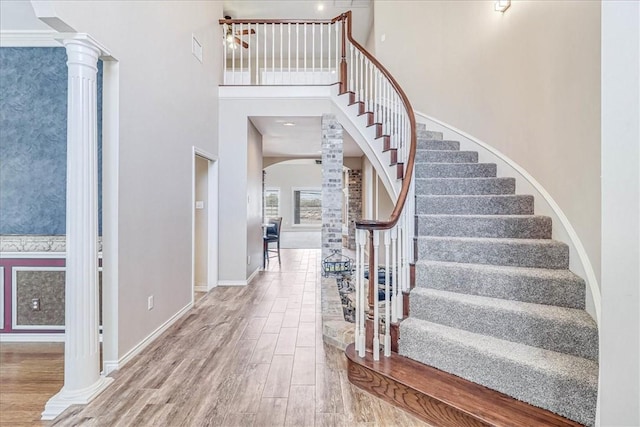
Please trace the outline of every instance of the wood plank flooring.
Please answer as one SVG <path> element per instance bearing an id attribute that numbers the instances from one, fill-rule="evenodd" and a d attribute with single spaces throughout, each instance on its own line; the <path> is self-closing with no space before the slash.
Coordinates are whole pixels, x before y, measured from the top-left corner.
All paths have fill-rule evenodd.
<path id="1" fill-rule="evenodd" d="M 24 427 L 46 425 L 39 421 L 41 414 L 48 399 L 59 391 L 63 384 L 63 375 L 64 362 L 63 357 L 64 343 L 0 343 L 0 426 Z"/>
<path id="2" fill-rule="evenodd" d="M 113 374 L 115 381 L 104 393 L 88 405 L 71 407 L 49 425 L 55 426 L 212 426 L 428 426 L 420 420 L 356 388 L 347 380 L 346 359 L 342 351 L 322 343 L 320 304 L 320 250 L 282 250 L 282 268 L 275 261 L 248 286 L 216 288 L 197 302 L 193 310 L 120 371 Z"/>

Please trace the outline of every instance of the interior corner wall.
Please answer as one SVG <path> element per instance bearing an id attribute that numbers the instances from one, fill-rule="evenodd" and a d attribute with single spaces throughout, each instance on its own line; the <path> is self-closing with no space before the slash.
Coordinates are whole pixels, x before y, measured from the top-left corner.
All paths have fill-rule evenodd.
<path id="1" fill-rule="evenodd" d="M 52 5 L 61 20 L 79 32 L 87 33 L 107 48 L 119 64 L 118 242 L 118 357 L 122 357 L 141 343 L 156 330 L 192 302 L 192 191 L 193 145 L 215 156 L 218 152 L 217 132 L 218 98 L 216 89 L 221 77 L 221 46 L 217 21 L 222 15 L 222 3 L 197 1 L 159 2 L 53 1 Z M 198 61 L 191 52 L 193 34 L 203 47 L 203 62 Z M 147 297 L 154 295 L 154 308 L 147 311 Z"/>
<path id="2" fill-rule="evenodd" d="M 247 257 L 246 277 L 248 278 L 258 269 L 262 266 L 263 255 L 262 204 L 262 172 L 263 168 L 262 161 L 262 136 L 252 123 L 248 120 L 247 129 L 247 163 L 246 167 L 247 181 L 247 247 Z"/>
<path id="3" fill-rule="evenodd" d="M 438 0 L 421 2 L 399 0 L 395 1 L 374 1 L 376 55 L 395 77 L 407 93 L 415 109 L 452 125 L 490 144 L 522 166 L 543 185 L 567 216 L 585 248 L 599 281 L 600 271 L 600 1 L 514 1 L 505 13 L 494 12 L 494 1 L 452 1 Z"/>

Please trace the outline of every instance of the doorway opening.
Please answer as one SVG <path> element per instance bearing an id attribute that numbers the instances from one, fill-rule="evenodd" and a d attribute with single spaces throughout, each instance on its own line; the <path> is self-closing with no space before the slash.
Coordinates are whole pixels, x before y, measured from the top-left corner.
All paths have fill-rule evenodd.
<path id="1" fill-rule="evenodd" d="M 192 217 L 192 269 L 193 301 L 197 300 L 218 284 L 218 275 L 218 163 L 216 158 L 199 149 L 194 146 L 193 155 Z"/>

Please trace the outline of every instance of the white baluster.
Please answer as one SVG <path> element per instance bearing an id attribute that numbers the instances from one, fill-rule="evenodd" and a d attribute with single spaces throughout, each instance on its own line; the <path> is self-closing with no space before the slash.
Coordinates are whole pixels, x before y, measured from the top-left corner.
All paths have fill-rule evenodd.
<path id="1" fill-rule="evenodd" d="M 298 76 L 299 70 L 299 23 L 296 22 L 296 76 Z"/>
<path id="2" fill-rule="evenodd" d="M 321 77 L 320 84 L 325 83 L 323 80 L 324 71 L 323 68 L 323 55 L 324 57 L 323 50 L 323 30 L 324 24 L 320 23 L 319 25 L 320 31 L 320 46 L 319 50 L 320 56 L 320 72 L 319 76 Z"/>
<path id="3" fill-rule="evenodd" d="M 282 23 L 278 24 L 278 25 L 280 29 L 280 84 L 284 84 L 283 68 L 283 27 Z"/>
<path id="4" fill-rule="evenodd" d="M 355 79 L 354 72 L 355 74 L 354 53 L 354 49 L 353 45 L 349 44 L 350 56 L 349 65 L 348 63 L 349 71 L 349 89 L 350 91 L 355 92 Z"/>
<path id="5" fill-rule="evenodd" d="M 292 83 L 291 74 L 291 23 L 288 23 L 287 26 L 288 41 L 287 48 L 288 68 L 288 76 L 289 82 L 287 83 L 291 84 Z"/>
<path id="6" fill-rule="evenodd" d="M 307 68 L 307 43 L 308 45 L 307 36 L 307 24 L 305 23 L 303 24 L 304 32 L 304 77 L 305 75 L 304 81 L 305 85 L 307 82 L 308 71 Z"/>
<path id="7" fill-rule="evenodd" d="M 272 34 L 272 47 L 271 51 L 272 59 L 272 67 L 271 71 L 272 77 L 272 84 L 275 84 L 275 24 L 273 23 L 271 24 Z"/>
<path id="8" fill-rule="evenodd" d="M 398 314 L 399 287 L 398 284 L 398 255 L 397 251 L 398 235 L 398 228 L 397 223 L 391 230 L 391 248 L 392 252 L 391 254 L 392 268 L 391 287 L 393 291 L 392 294 L 392 322 L 396 322 L 403 316 Z"/>
<path id="9" fill-rule="evenodd" d="M 267 84 L 267 76 L 266 78 L 267 70 L 267 58 L 268 54 L 267 45 L 267 24 L 265 23 L 263 24 L 264 36 L 264 53 L 263 51 L 264 59 L 264 64 L 263 71 L 264 81 L 261 83 L 265 85 Z"/>
<path id="10" fill-rule="evenodd" d="M 242 45 L 242 44 L 239 45 L 240 65 L 240 84 L 244 86 L 244 66 L 243 62 L 244 54 L 244 49 Z M 237 38 L 241 40 L 242 40 L 243 23 L 239 23 L 239 32 Z"/>
<path id="11" fill-rule="evenodd" d="M 226 40 L 226 35 L 227 34 L 223 34 L 223 56 L 222 63 L 224 64 L 223 68 L 224 70 L 223 77 L 223 81 L 225 85 L 229 82 L 227 80 L 228 68 L 228 61 L 227 57 L 228 53 L 227 51 L 228 47 L 227 48 L 228 43 Z M 223 33 L 224 33 L 224 29 L 225 27 L 223 25 Z"/>
<path id="12" fill-rule="evenodd" d="M 367 235 L 365 230 L 358 230 L 360 237 L 360 265 L 362 265 L 361 275 L 361 285 L 359 298 L 357 303 L 359 308 L 358 313 L 360 317 L 360 327 L 359 334 L 357 338 L 359 345 L 359 356 L 364 358 L 365 350 L 365 314 L 366 300 L 364 288 L 364 281 L 365 255 L 364 246 L 366 242 Z"/>
<path id="13" fill-rule="evenodd" d="M 337 79 L 339 80 L 340 79 L 339 74 L 340 74 L 339 67 L 341 52 L 340 47 L 340 21 L 337 21 L 337 22 L 333 24 L 335 29 L 335 64 L 336 68 L 335 70 Z"/>
<path id="14" fill-rule="evenodd" d="M 312 23 L 312 76 L 311 74 L 312 80 L 312 84 L 315 84 L 315 72 L 316 74 L 315 65 L 315 36 L 316 28 L 315 23 Z"/>
<path id="15" fill-rule="evenodd" d="M 332 62 L 332 45 L 331 41 L 332 27 L 333 24 L 328 24 L 327 29 L 327 39 L 328 37 L 327 44 L 327 69 L 329 73 L 328 77 L 328 81 L 325 83 L 333 83 L 331 76 L 331 72 L 332 68 L 331 64 Z"/>
<path id="16" fill-rule="evenodd" d="M 356 249 L 355 260 L 356 264 L 355 279 L 355 305 L 354 309 L 355 325 L 355 347 L 357 352 L 360 353 L 360 340 L 359 342 L 361 324 L 360 321 L 360 311 L 362 308 L 360 304 L 360 293 L 364 290 L 360 289 L 363 287 L 363 270 L 364 266 L 360 257 L 362 249 L 361 244 L 360 230 L 356 230 L 355 236 L 356 244 Z"/>
<path id="17" fill-rule="evenodd" d="M 385 324 L 384 347 L 384 356 L 389 357 L 391 353 L 391 338 L 390 331 L 391 327 L 390 308 L 390 296 L 391 292 L 389 276 L 393 274 L 392 270 L 390 268 L 390 230 L 385 230 L 384 234 L 385 256 L 385 313 L 384 318 Z"/>
<path id="18" fill-rule="evenodd" d="M 255 70 L 255 84 L 258 85 L 260 84 L 259 77 L 259 54 L 260 50 L 259 29 L 259 24 L 255 24 L 256 39 L 256 43 L 255 45 L 256 49 Z"/>
<path id="19" fill-rule="evenodd" d="M 372 269 L 370 265 L 369 271 L 370 277 L 369 283 L 371 284 L 371 275 L 373 275 L 374 288 L 373 293 L 374 298 L 373 305 L 374 314 L 373 321 L 373 342 L 372 347 L 373 355 L 373 359 L 377 361 L 380 357 L 379 321 L 380 323 L 379 314 L 379 300 L 378 296 L 379 290 L 379 286 L 376 268 Z M 378 255 L 379 239 L 380 232 L 375 229 L 373 236 L 373 248 L 374 254 Z"/>

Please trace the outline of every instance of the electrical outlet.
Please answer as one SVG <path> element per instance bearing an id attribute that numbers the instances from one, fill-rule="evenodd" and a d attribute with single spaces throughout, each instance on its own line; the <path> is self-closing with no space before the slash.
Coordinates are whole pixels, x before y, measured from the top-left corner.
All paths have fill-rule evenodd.
<path id="1" fill-rule="evenodd" d="M 31 307 L 32 311 L 40 311 L 41 309 L 41 303 L 39 298 L 33 298 L 31 301 Z"/>
<path id="2" fill-rule="evenodd" d="M 148 310 L 152 310 L 154 307 L 154 299 L 153 295 L 152 295 L 148 297 Z"/>
<path id="3" fill-rule="evenodd" d="M 251 263 L 251 257 L 252 256 L 248 255 L 247 260 L 247 265 L 250 265 Z"/>

